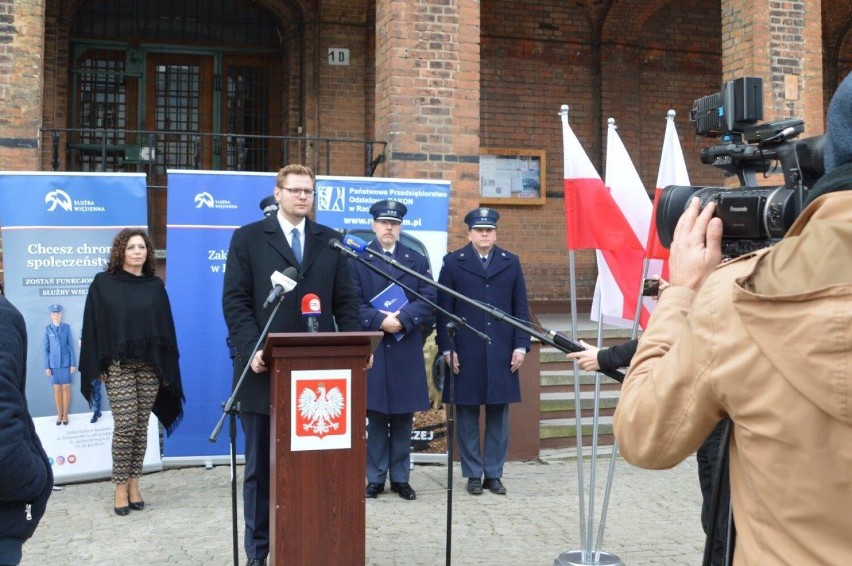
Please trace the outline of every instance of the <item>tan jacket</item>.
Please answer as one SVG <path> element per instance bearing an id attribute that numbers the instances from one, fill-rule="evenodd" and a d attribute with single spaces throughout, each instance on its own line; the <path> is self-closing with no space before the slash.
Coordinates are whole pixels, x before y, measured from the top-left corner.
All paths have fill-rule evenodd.
<path id="1" fill-rule="evenodd" d="M 643 468 L 662 469 L 674 466 L 694 452 L 724 415 L 730 415 L 734 424 L 730 452 L 730 482 L 737 535 L 735 565 L 777 565 L 852 564 L 852 190 L 817 198 L 802 214 L 784 240 L 770 250 L 740 258 L 719 267 L 697 293 L 674 286 L 663 293 L 637 351 L 623 387 L 614 419 L 615 435 L 625 460 Z"/>

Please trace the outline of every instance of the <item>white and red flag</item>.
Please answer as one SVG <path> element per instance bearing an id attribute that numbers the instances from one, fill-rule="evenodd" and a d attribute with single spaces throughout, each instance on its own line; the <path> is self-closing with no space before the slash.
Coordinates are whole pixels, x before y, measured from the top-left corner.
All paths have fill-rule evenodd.
<path id="1" fill-rule="evenodd" d="M 667 114 L 666 128 L 654 199 L 652 218 L 648 235 L 646 249 L 646 258 L 666 260 L 660 273 L 665 280 L 668 275 L 668 263 L 669 251 L 663 247 L 658 237 L 655 220 L 658 203 L 663 189 L 670 185 L 690 185 L 689 178 L 682 150 L 674 122 L 675 110 L 669 110 Z"/>
<path id="2" fill-rule="evenodd" d="M 633 245 L 619 258 L 619 264 L 613 264 L 601 250 L 597 255 L 598 274 L 597 289 L 592 308 L 592 320 L 597 320 L 598 308 L 606 323 L 624 326 L 633 325 L 642 285 L 644 250 L 652 214 L 652 203 L 617 131 L 614 120 L 610 118 L 608 122 L 606 168 L 606 185 L 631 229 L 638 246 Z M 642 329 L 646 326 L 653 304 L 643 305 L 639 320 Z"/>
<path id="3" fill-rule="evenodd" d="M 612 299 L 620 305 L 616 311 L 618 317 L 632 320 L 638 303 L 644 253 L 643 242 L 647 235 L 651 204 L 646 194 L 645 201 L 647 208 L 644 232 L 637 232 L 611 191 L 606 187 L 568 124 L 566 110 L 561 113 L 563 130 L 565 211 L 567 243 L 569 250 L 594 249 L 599 250 L 599 272 L 602 265 L 618 290 L 618 296 Z M 643 325 L 650 314 L 643 311 Z"/>

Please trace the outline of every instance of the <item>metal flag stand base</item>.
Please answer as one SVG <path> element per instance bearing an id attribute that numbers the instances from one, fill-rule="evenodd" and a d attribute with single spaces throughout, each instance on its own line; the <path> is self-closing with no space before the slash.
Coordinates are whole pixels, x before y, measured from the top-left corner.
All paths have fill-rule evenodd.
<path id="1" fill-rule="evenodd" d="M 596 560 L 594 552 L 589 558 L 593 561 L 588 561 L 584 560 L 584 554 L 582 550 L 563 552 L 559 556 L 554 562 L 554 566 L 585 566 L 589 565 L 612 566 L 624 566 L 624 562 L 618 557 L 612 554 L 604 552 L 598 552 Z"/>

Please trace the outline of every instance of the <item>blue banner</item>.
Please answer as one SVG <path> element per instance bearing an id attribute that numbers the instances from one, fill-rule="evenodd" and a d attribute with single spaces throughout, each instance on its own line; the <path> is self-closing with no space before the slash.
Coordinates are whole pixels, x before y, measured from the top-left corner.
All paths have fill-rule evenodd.
<path id="1" fill-rule="evenodd" d="M 316 218 L 318 222 L 345 232 L 354 231 L 365 241 L 373 240 L 372 227 L 372 217 L 369 212 L 371 205 L 383 199 L 393 199 L 406 205 L 407 213 L 402 223 L 402 233 L 418 240 L 426 251 L 436 279 L 443 257 L 447 250 L 447 236 L 450 182 L 441 180 L 436 181 L 361 177 L 341 177 L 317 176 Z M 416 245 L 411 247 L 418 251 L 423 251 Z M 403 235 L 403 244 L 410 244 Z"/>
<path id="2" fill-rule="evenodd" d="M 229 454 L 227 422 L 215 444 L 209 443 L 209 437 L 222 413 L 222 403 L 227 400 L 231 392 L 233 365 L 226 342 L 227 334 L 221 303 L 224 274 L 230 240 L 235 228 L 262 219 L 260 200 L 272 194 L 275 184 L 275 174 L 184 171 L 168 171 L 167 219 L 168 263 L 167 285 L 180 344 L 180 365 L 186 399 L 185 416 L 175 433 L 164 440 L 164 457 L 172 458 L 223 455 Z M 238 452 L 242 452 L 242 430 L 239 426 Z"/>
<path id="3" fill-rule="evenodd" d="M 27 401 L 53 465 L 57 482 L 110 476 L 109 446 L 112 430 L 109 415 L 94 425 L 89 422 L 91 410 L 80 392 L 80 373 L 72 373 L 69 426 L 55 427 L 54 420 L 58 413 L 51 378 L 45 374 L 45 329 L 51 322 L 48 307 L 54 304 L 62 305 L 62 323 L 69 324 L 73 349 L 73 366 L 77 366 L 85 300 L 92 278 L 106 266 L 115 234 L 125 227 L 147 227 L 146 183 L 144 174 L 86 173 L 0 172 L 0 224 L 2 228 L 5 290 L 9 299 L 22 313 L 26 321 L 28 337 L 27 368 Z M 104 391 L 102 410 L 109 411 L 108 400 Z M 155 452 L 157 464 L 160 456 Z"/>

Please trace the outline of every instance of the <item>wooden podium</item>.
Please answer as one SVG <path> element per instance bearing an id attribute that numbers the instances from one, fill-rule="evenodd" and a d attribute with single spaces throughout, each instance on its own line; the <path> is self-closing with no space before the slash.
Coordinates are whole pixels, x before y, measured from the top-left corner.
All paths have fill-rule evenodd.
<path id="1" fill-rule="evenodd" d="M 263 354 L 271 373 L 270 508 L 270 564 L 277 566 L 336 564 L 364 565 L 365 561 L 366 364 L 382 336 L 381 332 L 350 332 L 346 333 L 273 333 L 268 336 Z M 299 394 L 303 397 L 300 410 Z"/>

